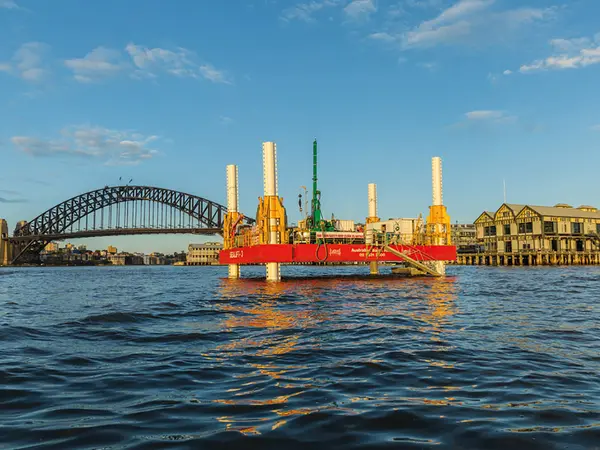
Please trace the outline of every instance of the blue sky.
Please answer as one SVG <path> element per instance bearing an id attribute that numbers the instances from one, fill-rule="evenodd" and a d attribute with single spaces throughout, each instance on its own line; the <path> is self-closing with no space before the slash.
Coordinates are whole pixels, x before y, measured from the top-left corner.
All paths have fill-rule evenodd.
<path id="1" fill-rule="evenodd" d="M 502 201 L 505 178 L 509 202 L 551 205 L 559 202 L 600 205 L 597 196 L 600 135 L 600 3 L 596 0 L 245 0 L 217 1 L 113 0 L 0 0 L 0 216 L 9 220 L 11 230 L 17 220 L 29 220 L 58 203 L 77 194 L 132 178 L 134 183 L 177 189 L 225 204 L 225 164 L 239 164 L 241 209 L 252 216 L 262 189 L 261 142 L 271 140 L 278 143 L 279 187 L 292 221 L 299 219 L 296 201 L 300 186 L 310 184 L 312 138 L 318 137 L 320 148 L 320 180 L 325 214 L 362 221 L 367 211 L 367 182 L 378 183 L 380 217 L 415 217 L 431 204 L 430 157 L 442 156 L 444 171 L 444 199 L 453 221 L 471 222 L 484 210 L 497 208 Z M 109 242 L 131 251 L 180 250 L 201 239 L 188 236 L 89 239 L 89 247 L 105 247 Z"/>

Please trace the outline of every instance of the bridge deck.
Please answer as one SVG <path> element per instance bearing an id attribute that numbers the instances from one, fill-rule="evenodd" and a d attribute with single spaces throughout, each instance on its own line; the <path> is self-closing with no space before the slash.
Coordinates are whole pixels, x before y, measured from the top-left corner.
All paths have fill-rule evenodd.
<path id="1" fill-rule="evenodd" d="M 123 235 L 163 234 L 184 234 L 207 235 L 222 234 L 222 229 L 218 228 L 127 228 L 111 228 L 107 229 L 87 230 L 68 233 L 36 235 L 16 236 L 9 238 L 14 242 L 26 242 L 34 240 L 42 240 L 47 241 L 83 238 L 108 236 Z"/>

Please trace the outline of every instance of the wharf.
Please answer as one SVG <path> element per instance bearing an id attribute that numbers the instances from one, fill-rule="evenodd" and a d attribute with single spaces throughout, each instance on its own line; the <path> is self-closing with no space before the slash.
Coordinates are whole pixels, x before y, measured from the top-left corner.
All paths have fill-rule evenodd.
<path id="1" fill-rule="evenodd" d="M 534 251 L 520 251 L 522 252 L 504 253 L 493 252 L 471 253 L 459 253 L 455 264 L 460 265 L 477 265 L 500 266 L 536 266 L 581 265 L 600 265 L 600 251 L 588 252 L 578 252 L 574 251 L 570 252 Z"/>

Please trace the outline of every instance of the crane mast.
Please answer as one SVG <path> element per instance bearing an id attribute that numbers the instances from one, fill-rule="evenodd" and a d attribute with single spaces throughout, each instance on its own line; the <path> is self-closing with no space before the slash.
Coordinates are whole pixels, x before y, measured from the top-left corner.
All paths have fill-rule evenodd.
<path id="1" fill-rule="evenodd" d="M 318 227 L 322 219 L 322 215 L 320 201 L 320 197 L 321 193 L 318 189 L 318 157 L 317 140 L 315 139 L 313 143 L 313 193 L 311 207 L 311 214 L 313 225 L 313 227 Z"/>

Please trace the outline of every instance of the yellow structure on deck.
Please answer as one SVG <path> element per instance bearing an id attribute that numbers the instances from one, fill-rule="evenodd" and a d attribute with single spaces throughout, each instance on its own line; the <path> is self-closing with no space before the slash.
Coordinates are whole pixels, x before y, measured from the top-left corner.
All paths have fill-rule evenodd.
<path id="1" fill-rule="evenodd" d="M 430 210 L 425 229 L 425 245 L 451 245 L 451 220 L 444 205 L 434 205 L 429 207 Z"/>
<path id="2" fill-rule="evenodd" d="M 289 232 L 287 228 L 287 216 L 285 208 L 283 205 L 283 198 L 276 196 L 265 196 L 265 198 L 259 197 L 259 202 L 257 210 L 257 225 L 259 236 L 259 245 L 273 243 L 269 236 L 276 236 L 279 240 L 278 244 L 284 243 L 288 243 L 288 238 Z"/>
<path id="3" fill-rule="evenodd" d="M 235 248 L 234 242 L 235 232 L 236 225 L 240 223 L 243 217 L 242 213 L 236 212 L 229 212 L 225 214 L 224 221 L 223 232 L 224 230 L 223 239 L 223 248 L 226 249 Z"/>

